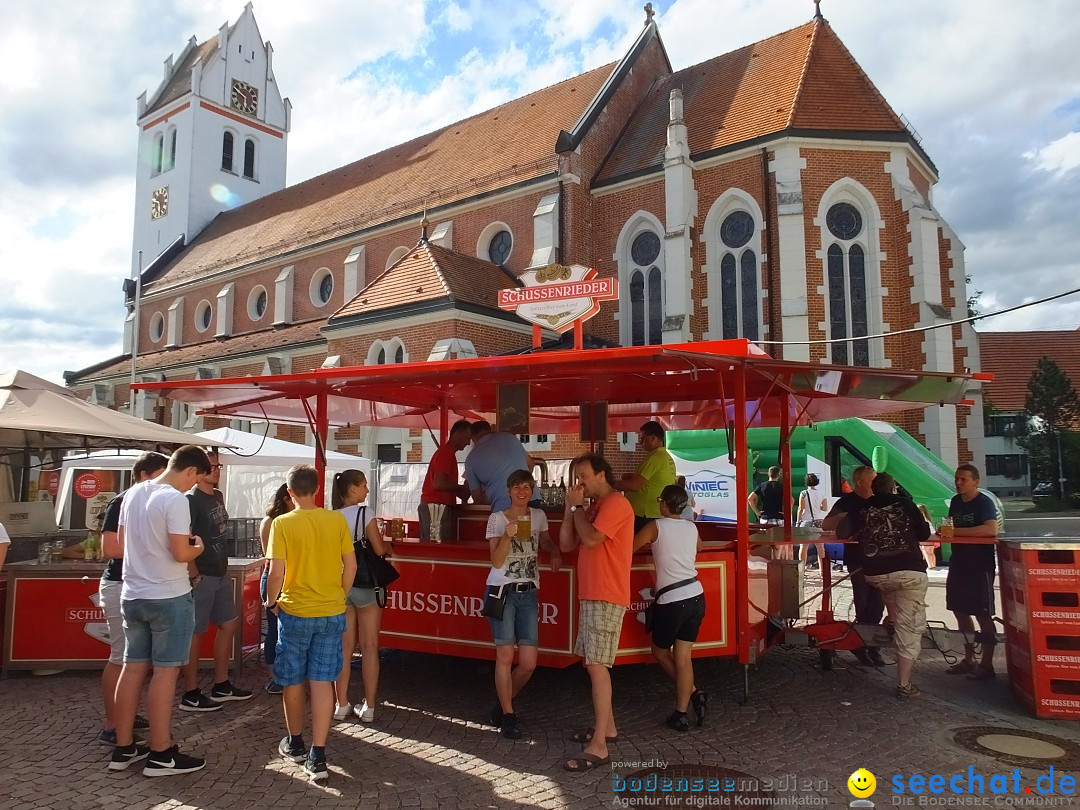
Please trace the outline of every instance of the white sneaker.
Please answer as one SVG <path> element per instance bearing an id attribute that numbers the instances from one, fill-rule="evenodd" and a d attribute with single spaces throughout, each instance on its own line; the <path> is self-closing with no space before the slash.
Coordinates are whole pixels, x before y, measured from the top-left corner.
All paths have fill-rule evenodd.
<path id="1" fill-rule="evenodd" d="M 374 708 L 368 706 L 366 700 L 354 707 L 354 712 L 360 721 L 366 723 L 373 723 L 375 718 Z"/>
<path id="2" fill-rule="evenodd" d="M 348 703 L 342 705 L 336 705 L 333 715 L 333 720 L 342 720 L 346 719 L 353 708 L 352 704 Z"/>

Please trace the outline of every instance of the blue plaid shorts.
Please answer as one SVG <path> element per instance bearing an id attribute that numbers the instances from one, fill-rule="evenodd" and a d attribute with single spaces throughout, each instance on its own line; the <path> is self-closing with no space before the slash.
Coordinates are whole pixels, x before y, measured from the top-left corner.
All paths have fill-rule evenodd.
<path id="1" fill-rule="evenodd" d="M 335 616 L 308 618 L 294 616 L 279 608 L 277 617 L 278 625 L 278 637 L 273 667 L 275 680 L 284 686 L 298 685 L 307 680 L 333 682 L 338 678 L 343 662 L 342 636 L 346 627 L 344 612 Z"/>

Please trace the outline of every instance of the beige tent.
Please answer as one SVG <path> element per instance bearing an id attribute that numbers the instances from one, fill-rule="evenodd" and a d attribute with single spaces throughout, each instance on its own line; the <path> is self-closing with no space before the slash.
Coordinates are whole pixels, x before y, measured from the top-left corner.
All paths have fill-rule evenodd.
<path id="1" fill-rule="evenodd" d="M 204 446 L 230 446 L 225 442 L 196 436 L 83 401 L 70 390 L 22 371 L 0 372 L 0 456 L 24 451 L 38 455 L 53 449 L 93 449 L 102 448 L 155 449 L 161 446 L 194 443 Z"/>

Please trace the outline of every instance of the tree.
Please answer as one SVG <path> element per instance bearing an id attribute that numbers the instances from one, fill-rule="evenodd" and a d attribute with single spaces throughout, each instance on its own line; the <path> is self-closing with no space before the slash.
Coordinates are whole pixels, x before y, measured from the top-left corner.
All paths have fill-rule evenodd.
<path id="1" fill-rule="evenodd" d="M 967 317 L 977 317 L 983 313 L 978 309 L 983 290 L 976 290 L 966 299 Z M 973 278 L 969 275 L 965 275 L 965 282 L 966 288 L 970 286 Z"/>
<path id="2" fill-rule="evenodd" d="M 1045 480 L 1065 478 L 1066 460 L 1062 455 L 1062 434 L 1072 430 L 1080 417 L 1080 405 L 1077 401 L 1077 394 L 1069 378 L 1056 362 L 1043 355 L 1029 379 L 1025 408 L 1031 419 L 1027 435 L 1018 441 L 1028 451 L 1031 466 Z M 1059 480 L 1059 499 L 1065 500 L 1064 481 Z"/>

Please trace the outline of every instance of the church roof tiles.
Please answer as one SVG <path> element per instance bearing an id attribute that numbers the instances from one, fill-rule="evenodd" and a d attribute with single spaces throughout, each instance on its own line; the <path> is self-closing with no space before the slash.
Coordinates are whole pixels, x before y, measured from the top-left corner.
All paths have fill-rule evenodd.
<path id="1" fill-rule="evenodd" d="M 329 319 L 328 326 L 333 326 L 395 308 L 440 303 L 451 303 L 496 311 L 499 290 L 515 286 L 515 278 L 509 273 L 490 262 L 422 241 L 390 268 L 377 277 L 363 290 Z"/>
<path id="2" fill-rule="evenodd" d="M 819 20 L 807 24 L 668 75 L 656 83 L 633 116 L 622 138 L 598 173 L 597 186 L 661 169 L 669 119 L 668 100 L 672 89 L 681 89 L 691 154 L 697 158 L 787 130 L 816 130 L 903 135 L 907 128 L 870 81 L 827 22 Z"/>

